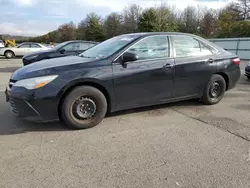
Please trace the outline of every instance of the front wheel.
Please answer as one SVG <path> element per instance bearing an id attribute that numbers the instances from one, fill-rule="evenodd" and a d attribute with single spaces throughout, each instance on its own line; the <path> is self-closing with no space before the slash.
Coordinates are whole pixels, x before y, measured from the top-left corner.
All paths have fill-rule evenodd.
<path id="1" fill-rule="evenodd" d="M 103 93 L 99 90 L 93 87 L 89 86 L 79 86 L 74 89 L 67 95 L 62 104 L 60 111 L 60 115 L 62 120 L 70 127 L 76 129 L 83 129 L 90 128 L 95 126 L 101 122 L 105 116 L 107 111 L 107 101 Z"/>
<path id="2" fill-rule="evenodd" d="M 250 81 L 250 76 L 248 76 L 247 77 Z"/>
<path id="3" fill-rule="evenodd" d="M 213 105 L 218 103 L 223 97 L 226 90 L 226 83 L 224 79 L 221 75 L 217 75 L 217 74 L 211 77 L 203 93 L 203 95 L 201 99 L 201 102 L 208 105 Z"/>
<path id="4" fill-rule="evenodd" d="M 4 53 L 5 57 L 9 59 L 14 57 L 15 56 L 14 52 L 13 52 L 9 50 Z"/>

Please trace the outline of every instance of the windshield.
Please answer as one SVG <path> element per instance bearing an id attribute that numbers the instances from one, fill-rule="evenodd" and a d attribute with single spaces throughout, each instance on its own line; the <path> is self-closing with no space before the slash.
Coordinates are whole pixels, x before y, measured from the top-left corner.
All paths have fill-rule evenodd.
<path id="1" fill-rule="evenodd" d="M 137 36 L 117 36 L 103 42 L 91 48 L 79 55 L 79 56 L 91 58 L 95 58 L 100 59 L 105 58 L 113 54 L 137 38 L 139 37 Z"/>

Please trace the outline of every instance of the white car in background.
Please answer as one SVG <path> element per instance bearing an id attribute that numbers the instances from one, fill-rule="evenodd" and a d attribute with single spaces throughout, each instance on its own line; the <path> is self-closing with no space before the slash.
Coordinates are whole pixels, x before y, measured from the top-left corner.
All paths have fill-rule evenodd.
<path id="1" fill-rule="evenodd" d="M 14 47 L 6 48 L 0 48 L 0 56 L 5 56 L 7 58 L 12 58 L 18 56 L 23 56 L 34 52 L 46 50 L 50 49 L 50 48 L 38 43 L 28 42 L 24 42 L 26 43 L 22 43 Z"/>
<path id="2" fill-rule="evenodd" d="M 5 47 L 3 42 L 4 41 L 0 40 L 0 48 L 1 48 Z"/>

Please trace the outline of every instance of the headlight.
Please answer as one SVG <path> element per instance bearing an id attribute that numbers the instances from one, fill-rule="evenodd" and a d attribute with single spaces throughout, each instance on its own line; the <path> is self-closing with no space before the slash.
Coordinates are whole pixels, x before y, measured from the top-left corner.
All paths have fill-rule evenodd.
<path id="1" fill-rule="evenodd" d="M 30 56 L 26 56 L 22 57 L 29 60 L 30 59 L 34 59 L 39 55 L 34 55 Z"/>
<path id="2" fill-rule="evenodd" d="M 58 75 L 53 75 L 49 76 L 46 76 L 31 78 L 18 81 L 16 83 L 15 82 L 13 86 L 18 87 L 23 87 L 29 90 L 33 89 L 37 89 L 42 87 L 46 85 L 58 77 Z"/>

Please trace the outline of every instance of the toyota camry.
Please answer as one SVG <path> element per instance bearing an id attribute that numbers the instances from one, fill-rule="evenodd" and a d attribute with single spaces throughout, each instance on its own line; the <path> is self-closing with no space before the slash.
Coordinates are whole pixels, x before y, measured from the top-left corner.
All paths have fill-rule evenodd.
<path id="1" fill-rule="evenodd" d="M 78 129 L 90 128 L 100 123 L 107 113 L 125 109 L 134 108 L 191 99 L 197 99 L 207 105 L 213 105 L 218 103 L 223 97 L 225 92 L 235 87 L 241 75 L 239 66 L 240 60 L 236 55 L 232 54 L 202 38 L 194 35 L 181 33 L 137 33 L 118 36 L 107 40 L 91 48 L 77 56 L 71 56 L 40 61 L 23 67 L 14 72 L 9 81 L 6 91 L 6 98 L 10 103 L 13 112 L 22 118 L 32 121 L 49 121 L 59 119 L 70 127 Z"/>

